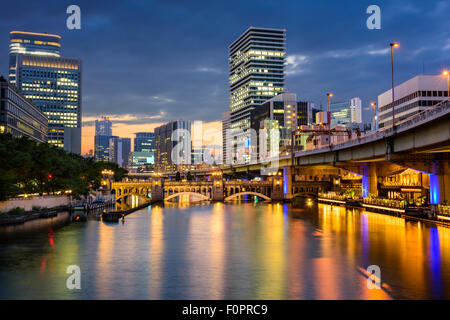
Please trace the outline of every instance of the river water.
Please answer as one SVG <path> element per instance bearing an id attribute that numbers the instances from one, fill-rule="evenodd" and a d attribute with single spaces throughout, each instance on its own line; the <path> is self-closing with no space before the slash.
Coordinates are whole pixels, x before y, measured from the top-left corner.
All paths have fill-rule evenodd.
<path id="1" fill-rule="evenodd" d="M 259 203 L 221 203 L 189 205 L 180 203 L 149 207 L 127 216 L 124 223 L 105 223 L 94 219 L 86 222 L 69 223 L 67 216 L 61 216 L 32 232 L 26 233 L 27 227 L 22 227 L 20 234 L 13 237 L 10 229 L 0 229 L 0 299 L 406 299 L 450 298 L 450 228 L 405 221 L 401 218 L 358 210 L 326 205 L 313 206 L 307 209 L 295 209 L 286 204 Z M 67 268 L 71 265 L 79 266 L 81 273 L 81 289 L 67 289 L 66 282 L 68 277 Z M 366 268 L 374 264 L 380 267 L 381 289 L 368 289 Z"/>

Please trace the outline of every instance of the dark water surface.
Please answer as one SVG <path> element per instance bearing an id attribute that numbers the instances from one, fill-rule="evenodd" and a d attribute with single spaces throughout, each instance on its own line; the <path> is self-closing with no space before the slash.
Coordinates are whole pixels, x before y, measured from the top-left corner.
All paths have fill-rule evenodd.
<path id="1" fill-rule="evenodd" d="M 3 237 L 0 241 L 0 299 L 270 299 L 353 299 L 450 298 L 450 229 L 408 221 L 396 217 L 324 205 L 305 210 L 292 208 L 288 205 L 259 203 L 231 204 L 215 203 L 189 206 L 181 204 L 149 207 L 127 216 L 125 223 L 113 224 L 92 220 L 82 223 L 69 223 L 59 228 L 55 225 L 42 226 L 28 235 L 24 225 L 20 237 Z M 365 270 L 370 265 L 379 265 L 381 272 L 382 289 L 368 290 Z M 81 272 L 81 290 L 70 290 L 66 287 L 67 269 L 71 265 L 79 265 Z M 0 232 L 0 236 L 7 234 L 4 227 Z M 68 218 L 60 216 L 61 221 Z"/>

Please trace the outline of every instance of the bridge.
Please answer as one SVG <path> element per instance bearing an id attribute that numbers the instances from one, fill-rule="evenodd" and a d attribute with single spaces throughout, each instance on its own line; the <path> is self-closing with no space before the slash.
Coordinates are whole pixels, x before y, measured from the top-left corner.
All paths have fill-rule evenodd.
<path id="1" fill-rule="evenodd" d="M 229 181 L 225 180 L 220 172 L 215 172 L 209 181 L 167 181 L 162 177 L 154 177 L 150 180 L 137 182 L 131 181 L 116 182 L 112 184 L 112 191 L 115 195 L 116 202 L 131 196 L 137 196 L 147 198 L 147 199 L 168 201 L 182 197 L 188 197 L 192 200 L 232 201 L 251 196 L 259 198 L 266 201 L 280 201 L 284 199 L 283 189 L 282 191 L 283 178 L 281 174 L 273 175 L 262 181 L 251 181 L 239 180 Z"/>
<path id="2" fill-rule="evenodd" d="M 262 195 L 275 201 L 289 200 L 298 195 L 307 194 L 312 195 L 329 191 L 357 191 L 364 197 L 381 194 L 386 197 L 401 193 L 427 197 L 430 204 L 450 203 L 450 101 L 446 100 L 396 124 L 395 127 L 386 128 L 346 142 L 298 152 L 277 159 L 279 166 L 276 176 L 261 176 L 260 171 L 267 164 L 253 163 L 242 165 L 226 166 L 219 168 L 221 176 L 214 176 L 215 171 L 207 170 L 190 173 L 195 177 L 208 181 L 176 182 L 166 180 L 174 177 L 174 173 L 167 173 L 156 179 L 152 177 L 150 181 L 159 181 L 161 191 L 151 189 L 152 199 L 155 195 L 162 200 L 176 198 L 175 194 L 190 192 L 203 195 L 199 198 L 223 201 L 247 195 L 256 195 L 264 199 Z M 244 181 L 258 176 L 263 181 Z M 121 187 L 116 183 L 116 189 Z M 139 192 L 135 187 L 134 192 Z"/>

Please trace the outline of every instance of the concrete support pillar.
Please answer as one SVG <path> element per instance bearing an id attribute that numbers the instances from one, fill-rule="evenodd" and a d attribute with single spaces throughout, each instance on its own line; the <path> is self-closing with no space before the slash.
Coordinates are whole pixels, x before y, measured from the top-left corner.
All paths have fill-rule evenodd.
<path id="1" fill-rule="evenodd" d="M 160 201 L 164 200 L 164 179 L 159 177 L 155 177 L 152 181 L 152 189 L 151 191 L 152 201 Z"/>
<path id="2" fill-rule="evenodd" d="M 283 201 L 284 197 L 283 186 L 283 176 L 278 174 L 272 177 L 272 190 L 271 199 L 274 201 Z"/>
<path id="3" fill-rule="evenodd" d="M 377 183 L 377 179 L 376 164 L 374 163 L 369 163 L 363 167 L 362 184 L 362 193 L 363 197 L 368 197 L 370 193 L 376 196 L 378 195 Z"/>
<path id="4" fill-rule="evenodd" d="M 430 174 L 430 203 L 435 205 L 443 203 L 445 201 L 450 204 L 450 164 L 445 161 L 439 161 L 434 164 L 436 170 L 432 170 L 437 174 Z"/>
<path id="5" fill-rule="evenodd" d="M 223 180 L 222 175 L 218 175 L 220 176 L 213 176 L 213 180 L 212 178 L 213 183 L 212 194 L 211 196 L 213 201 L 223 201 L 224 199 L 224 184 Z"/>
<path id="6" fill-rule="evenodd" d="M 372 195 L 378 196 L 377 181 L 377 171 L 376 164 L 374 163 L 370 163 L 369 166 L 368 174 L 369 186 L 369 194 L 374 194 Z"/>
<path id="7" fill-rule="evenodd" d="M 291 166 L 285 166 L 283 169 L 283 187 L 284 199 L 290 201 L 292 197 L 292 182 L 293 171 L 293 167 Z"/>

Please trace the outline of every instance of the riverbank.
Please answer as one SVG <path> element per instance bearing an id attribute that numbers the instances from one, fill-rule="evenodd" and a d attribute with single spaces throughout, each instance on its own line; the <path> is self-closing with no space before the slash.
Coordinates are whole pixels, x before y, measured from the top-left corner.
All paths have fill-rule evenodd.
<path id="1" fill-rule="evenodd" d="M 6 213 L 2 213 L 0 217 L 0 226 L 6 226 L 11 225 L 22 224 L 28 221 L 39 219 L 44 219 L 51 218 L 57 216 L 58 212 L 65 211 L 69 210 L 68 206 L 61 206 L 52 208 L 37 210 L 25 211 L 22 213 L 16 213 L 10 214 Z M 14 210 L 13 208 L 10 212 Z"/>
<path id="2" fill-rule="evenodd" d="M 422 210 L 412 209 L 405 207 L 401 208 L 399 207 L 383 206 L 379 204 L 375 205 L 368 205 L 365 203 L 360 201 L 352 200 L 341 198 L 333 199 L 335 198 L 320 198 L 320 197 L 316 200 L 320 203 L 348 208 L 356 208 L 363 209 L 369 212 L 399 217 L 409 220 L 426 223 L 431 223 L 436 225 L 443 226 L 450 228 L 450 221 L 440 220 L 436 217 L 431 216 L 430 209 L 428 208 L 423 208 Z"/>

